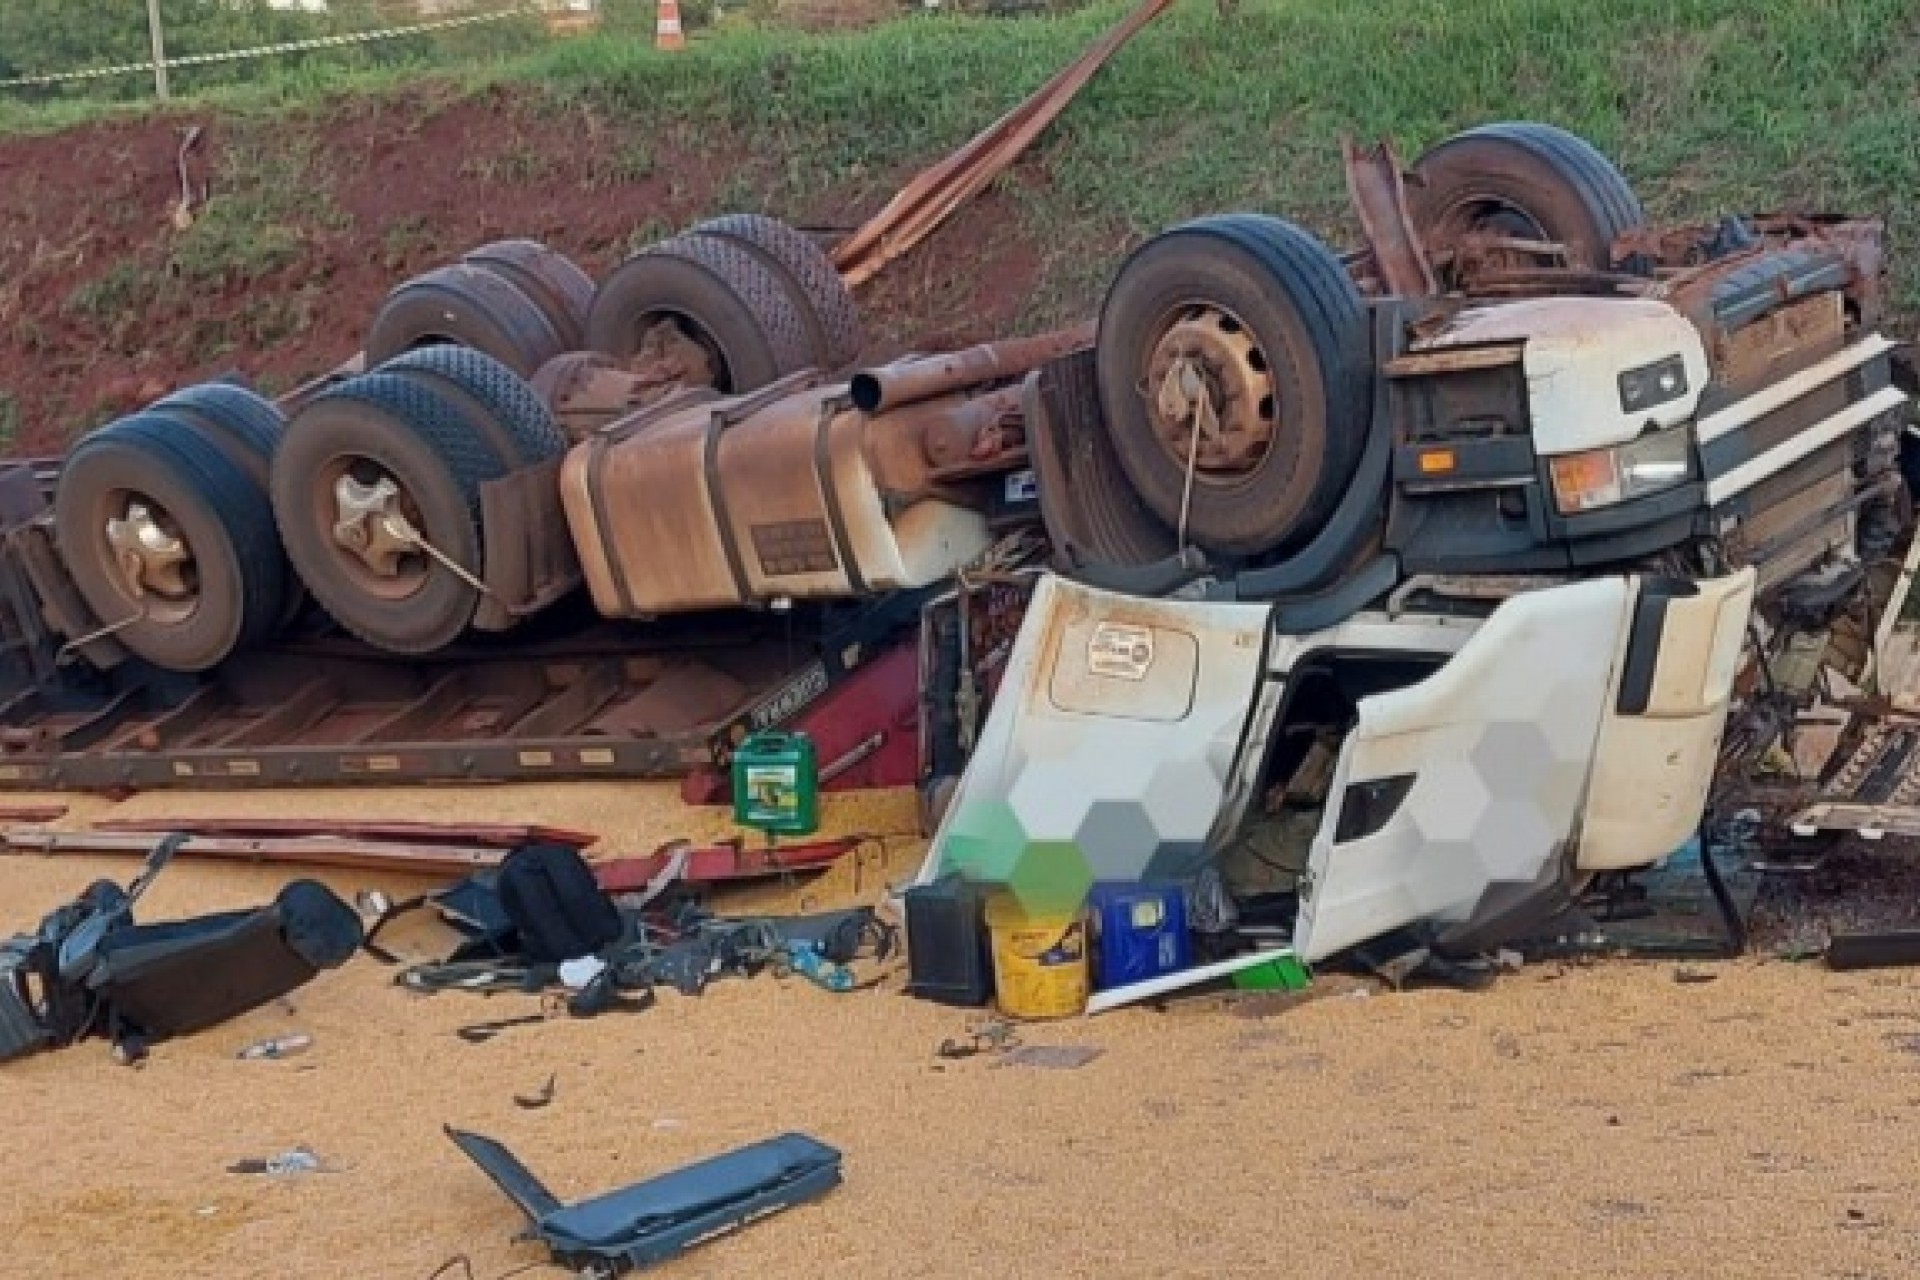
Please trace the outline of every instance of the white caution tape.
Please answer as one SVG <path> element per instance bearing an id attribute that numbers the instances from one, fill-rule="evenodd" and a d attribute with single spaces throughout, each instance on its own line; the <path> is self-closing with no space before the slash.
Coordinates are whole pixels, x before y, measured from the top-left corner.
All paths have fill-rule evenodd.
<path id="1" fill-rule="evenodd" d="M 493 22 L 526 15 L 524 9 L 509 9 L 490 13 L 466 16 L 398 28 L 321 37 L 247 49 L 165 59 L 164 65 L 169 69 L 207 65 L 282 54 L 338 47 L 404 37 Z M 155 65 L 150 61 L 78 71 L 0 80 L 0 88 L 30 87 L 109 78 L 129 74 L 151 74 Z"/>

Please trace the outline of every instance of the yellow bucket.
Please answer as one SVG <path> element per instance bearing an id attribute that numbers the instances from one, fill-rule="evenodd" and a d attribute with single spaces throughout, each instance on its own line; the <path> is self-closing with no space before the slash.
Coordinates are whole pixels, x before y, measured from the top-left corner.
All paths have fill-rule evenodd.
<path id="1" fill-rule="evenodd" d="M 1029 915 L 1013 897 L 1003 893 L 990 897 L 984 914 L 990 935 L 997 1002 L 1002 1013 L 1020 1019 L 1043 1019 L 1076 1016 L 1084 1011 L 1090 987 L 1086 923 L 1083 912 Z"/>

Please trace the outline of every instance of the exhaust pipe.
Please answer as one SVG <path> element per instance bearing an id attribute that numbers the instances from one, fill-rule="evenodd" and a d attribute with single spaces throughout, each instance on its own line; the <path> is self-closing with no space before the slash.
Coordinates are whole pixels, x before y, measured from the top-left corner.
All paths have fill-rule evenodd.
<path id="1" fill-rule="evenodd" d="M 1069 329 L 1032 337 L 982 345 L 956 353 L 913 360 L 855 373 L 848 388 L 854 407 L 869 415 L 983 383 L 1011 378 L 1092 344 L 1096 326 L 1090 321 Z"/>

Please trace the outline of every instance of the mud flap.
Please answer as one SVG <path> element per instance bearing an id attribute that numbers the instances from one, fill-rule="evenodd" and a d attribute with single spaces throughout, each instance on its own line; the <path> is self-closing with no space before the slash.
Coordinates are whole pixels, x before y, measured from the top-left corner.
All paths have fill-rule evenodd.
<path id="1" fill-rule="evenodd" d="M 1358 702 L 1359 723 L 1342 748 L 1324 821 L 1312 847 L 1295 934 L 1295 951 L 1310 964 L 1405 926 L 1426 925 L 1436 952 L 1470 954 L 1550 916 L 1571 900 L 1576 876 L 1574 849 L 1603 719 L 1616 699 L 1637 589 L 1635 580 L 1615 577 L 1525 593 L 1506 601 L 1442 669 L 1417 684 Z"/>
<path id="2" fill-rule="evenodd" d="M 1202 866 L 1257 690 L 1271 610 L 1260 605 L 1149 601 L 1101 592 L 1050 574 L 1039 581 L 969 766 L 939 826 L 918 879 L 925 884 L 954 869 L 977 883 L 1010 884 L 1020 893 L 1054 899 L 1078 896 L 1094 880 L 1176 879 Z"/>
<path id="3" fill-rule="evenodd" d="M 484 578 L 488 591 L 475 613 L 473 626 L 482 631 L 503 631 L 553 603 L 581 585 L 584 579 L 561 501 L 559 475 L 563 458 L 557 457 L 513 472 L 480 485 Z"/>

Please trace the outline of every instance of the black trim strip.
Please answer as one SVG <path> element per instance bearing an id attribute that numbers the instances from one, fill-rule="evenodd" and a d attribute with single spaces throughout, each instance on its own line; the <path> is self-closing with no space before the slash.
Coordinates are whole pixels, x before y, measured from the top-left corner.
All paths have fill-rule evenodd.
<path id="1" fill-rule="evenodd" d="M 1700 593 L 1697 585 L 1680 579 L 1646 578 L 1641 581 L 1633 616 L 1615 709 L 1619 715 L 1642 716 L 1650 704 L 1668 606 L 1673 599 L 1695 597 Z"/>
<path id="2" fill-rule="evenodd" d="M 1339 624 L 1397 586 L 1401 579 L 1397 560 L 1391 555 L 1381 554 L 1336 586 L 1318 595 L 1289 599 L 1275 610 L 1272 626 L 1278 633 L 1291 636 L 1305 635 Z"/>

